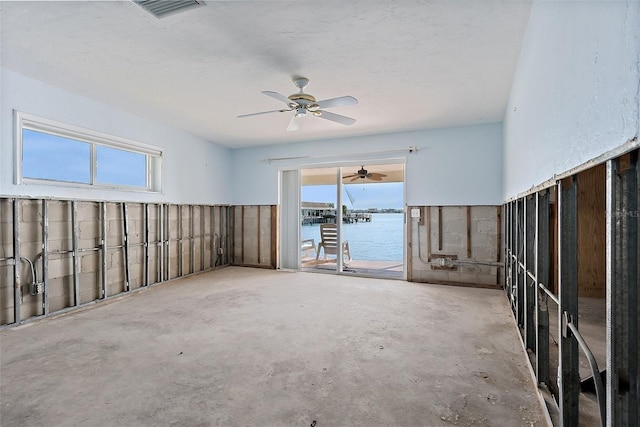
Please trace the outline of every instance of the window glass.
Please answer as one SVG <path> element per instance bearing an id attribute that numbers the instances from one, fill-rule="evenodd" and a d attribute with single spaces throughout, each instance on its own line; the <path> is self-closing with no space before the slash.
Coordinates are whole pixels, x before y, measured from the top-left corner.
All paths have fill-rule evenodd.
<path id="1" fill-rule="evenodd" d="M 100 184 L 111 184 L 141 187 L 146 187 L 147 183 L 147 156 L 143 154 L 104 146 L 97 145 L 97 159 L 96 182 Z"/>
<path id="2" fill-rule="evenodd" d="M 157 147 L 103 133 L 34 116 L 30 114 L 16 111 L 17 136 L 16 141 L 16 160 L 15 179 L 16 183 L 36 184 L 39 180 L 101 187 L 112 189 L 162 192 L 162 175 L 163 151 Z"/>
<path id="3" fill-rule="evenodd" d="M 22 167 L 23 177 L 30 178 L 91 184 L 91 145 L 88 143 L 55 135 L 35 131 L 28 129 L 22 129 L 22 146 L 23 150 Z"/>

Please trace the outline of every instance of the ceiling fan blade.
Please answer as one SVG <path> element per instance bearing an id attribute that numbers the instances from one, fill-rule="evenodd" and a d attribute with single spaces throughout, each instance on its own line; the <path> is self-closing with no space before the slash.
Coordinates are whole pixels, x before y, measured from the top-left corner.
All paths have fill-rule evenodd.
<path id="1" fill-rule="evenodd" d="M 245 114 L 237 116 L 238 118 L 254 116 L 259 115 L 273 113 L 278 112 L 282 112 L 293 111 L 290 109 L 281 109 L 279 110 L 273 110 L 261 112 Z"/>
<path id="2" fill-rule="evenodd" d="M 382 178 L 383 177 L 387 177 L 387 175 L 386 174 L 373 172 L 369 174 L 369 177 L 373 177 L 374 176 Z"/>
<path id="3" fill-rule="evenodd" d="M 351 182 L 358 181 L 356 180 L 360 179 L 360 176 L 355 176 L 355 177 L 351 179 Z"/>
<path id="4" fill-rule="evenodd" d="M 368 176 L 367 178 L 375 181 L 382 181 L 382 177 L 378 176 L 374 176 L 372 175 L 374 174 L 370 174 L 373 176 Z"/>
<path id="5" fill-rule="evenodd" d="M 327 108 L 347 106 L 354 105 L 358 105 L 358 100 L 351 96 L 344 96 L 320 101 L 315 103 L 320 108 Z"/>
<path id="6" fill-rule="evenodd" d="M 347 175 L 343 176 L 343 179 L 346 179 L 356 177 L 359 175 L 357 174 L 349 174 L 351 175 Z"/>
<path id="7" fill-rule="evenodd" d="M 286 97 L 287 96 L 282 95 L 279 93 L 271 91 L 262 91 L 262 93 L 273 98 L 285 103 L 289 106 L 289 105 L 293 102 Z"/>
<path id="8" fill-rule="evenodd" d="M 289 131 L 295 131 L 299 129 L 299 119 L 297 115 L 293 115 L 286 130 Z"/>
<path id="9" fill-rule="evenodd" d="M 357 121 L 352 118 L 332 113 L 323 110 L 321 111 L 319 110 L 314 113 L 318 117 L 338 123 L 345 125 L 351 125 Z M 321 113 L 318 116 L 317 113 Z"/>

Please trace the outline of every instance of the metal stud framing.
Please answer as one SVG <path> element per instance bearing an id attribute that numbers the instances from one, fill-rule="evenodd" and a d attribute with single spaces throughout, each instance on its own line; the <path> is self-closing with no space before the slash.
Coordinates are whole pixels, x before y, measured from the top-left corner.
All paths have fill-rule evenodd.
<path id="1" fill-rule="evenodd" d="M 524 200 L 521 199 L 516 202 L 516 280 L 516 308 L 518 325 L 522 328 L 524 328 L 524 311 L 525 307 L 524 286 L 524 281 L 525 273 L 522 266 L 524 261 Z"/>
<path id="2" fill-rule="evenodd" d="M 184 252 L 183 245 L 183 210 L 182 205 L 178 205 L 178 219 L 177 217 L 178 224 L 178 228 L 177 226 L 178 232 L 178 276 L 181 277 L 183 276 Z"/>
<path id="3" fill-rule="evenodd" d="M 166 213 L 165 218 L 165 224 L 163 230 L 162 239 L 166 248 L 164 253 L 163 266 L 167 266 L 163 273 L 161 281 L 170 280 L 171 278 L 171 243 L 170 222 L 171 218 L 170 213 L 170 205 L 162 205 Z M 164 260 L 164 259 L 166 259 L 166 264 Z"/>
<path id="4" fill-rule="evenodd" d="M 537 283 L 548 284 L 550 279 L 549 238 L 549 190 L 544 190 L 536 194 L 536 238 L 535 245 L 536 249 L 535 264 L 536 290 L 536 365 L 535 369 L 538 383 L 549 386 L 549 319 L 548 298 L 547 294 L 543 291 L 538 290 Z"/>
<path id="5" fill-rule="evenodd" d="M 559 296 L 558 327 L 560 360 L 559 365 L 561 385 L 559 384 L 560 393 L 559 402 L 563 426 L 578 426 L 579 408 L 578 404 L 580 388 L 578 344 L 568 329 L 567 323 L 571 322 L 578 327 L 578 292 L 577 221 L 577 179 L 575 175 L 558 183 L 559 228 L 558 233 L 560 237 L 559 242 L 558 260 L 559 276 Z"/>
<path id="6" fill-rule="evenodd" d="M 128 213 L 128 207 L 127 203 L 122 203 L 122 211 L 123 219 L 122 217 L 123 231 L 123 251 L 125 271 L 125 291 L 127 292 L 131 290 L 130 277 L 130 259 L 129 252 L 130 254 L 129 236 Z"/>
<path id="7" fill-rule="evenodd" d="M 191 274 L 195 272 L 195 233 L 194 226 L 195 228 L 194 221 L 194 206 L 190 204 L 189 209 L 189 230 L 190 252 L 190 268 L 189 273 Z"/>
<path id="8" fill-rule="evenodd" d="M 149 286 L 150 282 L 150 268 L 149 264 L 150 256 L 149 257 L 150 232 L 149 228 L 150 224 L 150 213 L 149 206 L 146 202 L 144 205 L 144 225 L 145 229 L 144 234 L 144 257 L 145 261 L 144 280 L 144 286 Z"/>
<path id="9" fill-rule="evenodd" d="M 204 206 L 199 206 L 200 218 L 200 231 L 199 229 L 200 235 L 200 271 L 204 271 L 205 267 L 205 219 Z"/>
<path id="10" fill-rule="evenodd" d="M 523 328 L 523 343 L 531 350 L 538 384 L 552 387 L 552 380 L 557 374 L 558 388 L 559 419 L 562 426 L 578 426 L 580 421 L 579 400 L 580 393 L 579 352 L 583 351 L 590 366 L 600 412 L 601 425 L 614 426 L 640 425 L 640 205 L 640 169 L 638 165 L 638 148 L 606 162 L 606 231 L 607 349 L 606 382 L 602 383 L 597 362 L 579 329 L 578 314 L 578 186 L 577 175 L 566 176 L 556 182 L 558 290 L 556 295 L 551 291 L 552 273 L 550 256 L 552 245 L 550 230 L 552 197 L 548 187 L 540 188 L 531 193 L 532 197 L 524 196 L 507 202 L 504 207 L 505 251 L 505 292 L 510 300 L 517 323 Z M 549 310 L 557 307 L 558 319 L 559 354 L 558 373 L 550 364 L 550 349 Z"/>
<path id="11" fill-rule="evenodd" d="M 20 323 L 21 317 L 20 309 L 21 297 L 21 289 L 20 258 L 21 260 L 20 251 L 20 239 L 19 214 L 19 203 L 18 199 L 12 199 L 13 223 L 13 254 L 14 276 L 13 291 L 14 305 L 13 309 L 14 315 L 14 323 Z"/>
<path id="12" fill-rule="evenodd" d="M 211 248 L 210 251 L 210 256 L 209 263 L 211 268 L 216 267 L 216 262 L 217 258 L 216 249 L 216 208 L 212 206 L 209 207 L 209 212 L 211 224 L 209 227 L 209 244 Z"/>
<path id="13" fill-rule="evenodd" d="M 74 302 L 74 306 L 79 306 L 81 302 L 80 301 L 79 267 L 78 237 L 77 205 L 77 201 L 73 200 L 71 203 L 72 234 L 72 252 L 73 260 L 72 258 L 73 268 L 73 280 Z"/>
<path id="14" fill-rule="evenodd" d="M 92 248 L 80 248 L 80 242 L 86 242 L 87 238 L 81 238 L 79 215 L 79 206 L 84 203 L 96 203 L 73 200 L 59 200 L 60 205 L 70 214 L 69 222 L 70 227 L 68 239 L 70 246 L 65 249 L 51 249 L 52 243 L 50 239 L 51 203 L 49 199 L 40 199 L 35 208 L 40 211 L 41 250 L 32 262 L 21 253 L 21 247 L 26 243 L 21 240 L 21 217 L 25 206 L 22 202 L 32 199 L 11 198 L 6 199 L 11 216 L 11 238 L 12 256 L 0 260 L 12 267 L 11 281 L 12 295 L 12 316 L 0 328 L 16 325 L 68 311 L 117 296 L 108 294 L 109 250 L 123 250 L 122 268 L 124 275 L 123 292 L 130 292 L 134 290 L 131 284 L 133 247 L 139 246 L 143 248 L 143 256 L 135 262 L 140 262 L 142 283 L 135 290 L 171 279 L 170 275 L 171 263 L 178 261 L 181 276 L 229 264 L 229 255 L 232 235 L 229 231 L 231 206 L 176 205 L 178 232 L 181 237 L 177 243 L 184 249 L 183 239 L 189 239 L 190 256 L 187 261 L 181 251 L 173 255 L 170 250 L 170 204 L 139 203 L 144 237 L 140 243 L 131 243 L 131 227 L 132 221 L 129 202 L 114 203 L 115 212 L 121 211 L 121 217 L 117 220 L 108 218 L 108 202 L 103 201 L 97 202 L 97 215 L 94 219 L 98 233 L 97 246 Z M 70 305 L 52 310 L 49 306 L 51 287 L 49 266 L 51 254 L 71 257 L 71 270 L 68 274 L 72 287 L 69 291 L 71 296 Z M 96 300 L 82 303 L 80 290 L 87 285 L 80 274 L 81 258 L 84 252 L 98 253 L 98 274 L 95 285 L 99 290 Z M 41 261 L 41 278 L 34 276 L 33 280 L 41 289 L 38 293 L 29 295 L 29 304 L 37 304 L 38 310 L 23 319 L 23 292 L 22 261 L 35 264 L 36 260 Z M 108 232 L 110 226 L 121 227 L 123 235 L 122 242 L 112 241 L 109 247 Z M 209 263 L 205 260 L 207 237 L 211 248 L 211 259 Z M 222 255 L 217 259 L 216 236 L 218 236 Z M 152 225 L 150 212 L 157 212 L 157 223 Z M 156 276 L 151 275 L 152 263 L 156 263 Z M 207 227 L 205 216 L 209 208 L 210 223 Z M 187 237 L 183 225 L 187 219 L 189 228 Z M 200 213 L 199 226 L 195 220 L 195 211 Z M 200 259 L 196 261 L 196 247 L 200 249 Z M 152 245 L 157 248 L 154 256 L 151 249 Z M 35 300 L 39 292 L 41 300 Z M 180 260 L 187 262 L 185 268 Z M 197 247 L 196 238 L 201 240 Z"/>
<path id="15" fill-rule="evenodd" d="M 42 303 L 43 315 L 48 315 L 49 313 L 48 280 L 48 254 L 49 250 L 48 237 L 48 232 L 49 224 L 47 200 L 42 199 L 42 204 L 42 258 L 41 256 L 42 264 L 42 287 L 43 285 Z"/>
<path id="16" fill-rule="evenodd" d="M 640 244 L 639 225 L 639 184 L 638 150 L 629 154 L 628 164 L 624 169 L 619 158 L 607 162 L 607 243 L 609 247 L 607 262 L 607 337 L 608 341 L 607 354 L 607 426 L 640 425 L 640 334 L 638 330 L 640 314 L 640 300 L 639 296 L 640 282 L 639 272 L 640 256 L 638 248 Z"/>
<path id="17" fill-rule="evenodd" d="M 108 297 L 107 280 L 107 257 L 108 253 L 107 236 L 107 219 L 106 202 L 100 202 L 100 211 L 101 241 L 100 250 L 101 256 L 101 289 L 102 299 L 106 299 Z"/>
<path id="18" fill-rule="evenodd" d="M 524 269 L 523 280 L 525 304 L 525 344 L 527 348 L 535 351 L 536 342 L 535 337 L 536 337 L 535 314 L 536 298 L 535 277 L 533 280 L 528 273 L 534 270 L 535 256 L 534 252 L 535 236 L 535 197 L 532 196 L 525 199 L 525 219 L 524 242 Z"/>

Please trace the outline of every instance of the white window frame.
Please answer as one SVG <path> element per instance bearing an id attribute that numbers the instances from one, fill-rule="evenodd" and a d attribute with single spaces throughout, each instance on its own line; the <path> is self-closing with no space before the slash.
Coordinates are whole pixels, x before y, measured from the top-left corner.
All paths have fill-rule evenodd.
<path id="1" fill-rule="evenodd" d="M 14 165 L 16 185 L 26 184 L 55 185 L 61 186 L 105 189 L 131 191 L 154 192 L 161 193 L 163 188 L 163 150 L 158 147 L 76 126 L 63 123 L 15 110 L 15 154 Z M 90 144 L 90 183 L 81 183 L 59 180 L 23 177 L 23 129 L 71 139 Z M 145 187 L 129 185 L 97 183 L 97 146 L 102 146 L 144 155 L 146 159 L 146 183 Z"/>

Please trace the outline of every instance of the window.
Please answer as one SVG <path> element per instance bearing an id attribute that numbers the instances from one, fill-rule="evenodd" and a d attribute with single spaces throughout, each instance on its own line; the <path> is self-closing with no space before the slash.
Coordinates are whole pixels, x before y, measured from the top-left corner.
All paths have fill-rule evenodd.
<path id="1" fill-rule="evenodd" d="M 33 183 L 46 181 L 50 183 L 61 183 L 65 185 L 84 185 L 116 189 L 128 189 L 152 191 L 161 191 L 161 179 L 162 151 L 155 147 L 92 131 L 43 119 L 16 111 L 16 183 Z"/>

